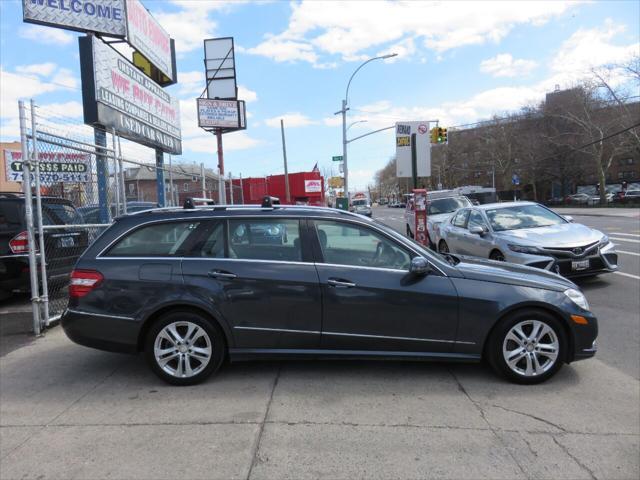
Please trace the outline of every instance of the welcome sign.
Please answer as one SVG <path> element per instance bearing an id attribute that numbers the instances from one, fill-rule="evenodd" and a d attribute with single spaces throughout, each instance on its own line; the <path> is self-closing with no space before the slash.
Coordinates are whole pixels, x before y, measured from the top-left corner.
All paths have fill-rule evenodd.
<path id="1" fill-rule="evenodd" d="M 84 32 L 94 32 L 114 36 L 122 37 L 126 36 L 125 6 L 123 0 L 23 0 L 23 18 L 24 22 L 64 28 Z"/>

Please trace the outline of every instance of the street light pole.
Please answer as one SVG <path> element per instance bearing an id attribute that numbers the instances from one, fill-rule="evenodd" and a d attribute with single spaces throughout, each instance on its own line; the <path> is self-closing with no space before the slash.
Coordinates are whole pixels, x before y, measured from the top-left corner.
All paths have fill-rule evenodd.
<path id="1" fill-rule="evenodd" d="M 342 113 L 343 158 L 344 190 L 348 201 L 349 196 L 348 183 L 348 164 L 347 147 L 348 143 L 346 134 L 347 130 L 346 121 L 346 114 L 348 110 L 348 94 L 350 85 L 354 77 L 360 69 L 370 62 L 377 60 L 383 60 L 397 56 L 397 53 L 385 55 L 371 58 L 362 63 L 353 73 L 350 78 L 347 85 L 344 99 L 342 101 L 342 109 L 334 114 Z"/>

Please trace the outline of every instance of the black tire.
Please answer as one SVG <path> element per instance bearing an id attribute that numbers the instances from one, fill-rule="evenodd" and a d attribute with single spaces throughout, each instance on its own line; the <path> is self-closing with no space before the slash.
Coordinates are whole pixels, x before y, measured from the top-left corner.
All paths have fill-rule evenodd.
<path id="1" fill-rule="evenodd" d="M 501 251 L 497 250 L 493 250 L 490 254 L 489 258 L 492 260 L 497 261 L 505 262 L 506 261 L 504 256 Z"/>
<path id="2" fill-rule="evenodd" d="M 441 240 L 438 245 L 438 252 L 443 253 L 450 253 L 449 248 L 445 240 Z"/>
<path id="3" fill-rule="evenodd" d="M 485 350 L 485 357 L 496 373 L 515 383 L 529 385 L 541 383 L 555 375 L 562 367 L 566 361 L 568 344 L 565 328 L 557 318 L 547 312 L 535 309 L 528 309 L 518 311 L 502 319 L 494 328 L 487 342 Z M 554 363 L 548 365 L 544 372 L 528 376 L 524 373 L 519 373 L 513 370 L 508 364 L 503 353 L 503 348 L 505 344 L 505 339 L 514 326 L 526 321 L 536 321 L 541 322 L 553 330 L 558 344 L 557 356 Z M 525 370 L 527 362 L 526 356 L 522 358 L 519 369 Z M 540 339 L 547 339 L 543 343 L 551 343 L 552 337 L 545 335 Z M 533 332 L 523 329 L 524 333 L 529 334 Z M 543 355 L 537 358 L 548 358 Z M 513 341 L 508 340 L 507 346 Z"/>
<path id="4" fill-rule="evenodd" d="M 166 382 L 173 385 L 184 386 L 197 384 L 203 381 L 219 369 L 226 355 L 226 343 L 224 335 L 219 326 L 211 319 L 197 312 L 186 310 L 176 310 L 163 315 L 155 321 L 147 333 L 144 346 L 145 356 L 153 372 Z M 175 376 L 165 371 L 156 358 L 155 353 L 155 341 L 164 328 L 176 322 L 195 324 L 203 330 L 208 338 L 211 351 L 208 362 L 204 368 L 191 376 Z M 205 335 L 194 341 L 193 346 L 206 346 Z M 180 334 L 189 327 L 178 326 L 183 330 L 177 330 Z M 196 368 L 201 364 L 195 355 Z"/>
<path id="5" fill-rule="evenodd" d="M 406 226 L 406 236 L 412 239 L 414 238 L 414 237 L 408 224 Z"/>

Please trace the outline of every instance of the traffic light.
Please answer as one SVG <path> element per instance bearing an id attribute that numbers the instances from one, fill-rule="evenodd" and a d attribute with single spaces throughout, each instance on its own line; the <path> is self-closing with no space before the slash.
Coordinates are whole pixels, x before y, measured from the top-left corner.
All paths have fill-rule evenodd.
<path id="1" fill-rule="evenodd" d="M 436 144 L 438 143 L 437 138 L 438 140 L 438 129 L 437 127 L 433 127 L 430 132 L 430 138 L 431 144 Z"/>
<path id="2" fill-rule="evenodd" d="M 448 129 L 446 128 L 441 128 L 441 133 L 440 135 L 441 139 L 441 143 L 446 145 L 447 143 L 448 145 L 448 136 L 447 138 L 448 133 Z"/>

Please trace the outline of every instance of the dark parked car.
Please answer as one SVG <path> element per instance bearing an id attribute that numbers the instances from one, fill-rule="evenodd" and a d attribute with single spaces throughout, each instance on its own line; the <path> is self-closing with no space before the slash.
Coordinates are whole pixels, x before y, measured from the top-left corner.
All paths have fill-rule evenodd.
<path id="1" fill-rule="evenodd" d="M 25 196 L 19 193 L 0 193 L 0 298 L 6 297 L 15 292 L 29 292 L 30 288 L 27 228 L 25 222 Z M 82 230 L 61 230 L 45 230 L 45 253 L 47 264 L 48 280 L 52 287 L 67 280 L 74 264 L 88 245 L 87 232 Z M 42 197 L 43 225 L 73 225 L 82 223 L 82 219 L 70 201 L 54 197 Z M 34 199 L 34 219 L 36 214 Z M 36 232 L 36 242 L 38 242 L 37 231 Z"/>
<path id="2" fill-rule="evenodd" d="M 478 361 L 485 356 L 498 372 L 515 382 L 529 384 L 541 382 L 554 375 L 563 364 L 593 356 L 596 351 L 597 322 L 578 286 L 556 274 L 533 268 L 478 259 L 462 259 L 429 251 L 382 224 L 342 210 L 311 207 L 210 206 L 186 209 L 160 209 L 121 217 L 87 249 L 72 273 L 69 304 L 61 323 L 68 337 L 79 344 L 112 351 L 144 352 L 154 372 L 167 382 L 182 385 L 198 383 L 218 369 L 226 357 L 232 361 L 266 358 L 385 358 L 419 360 Z"/>

